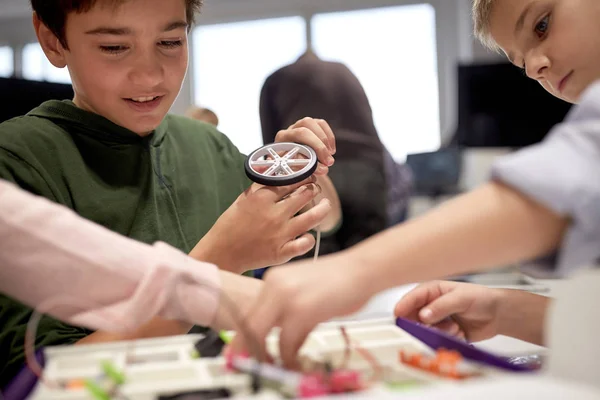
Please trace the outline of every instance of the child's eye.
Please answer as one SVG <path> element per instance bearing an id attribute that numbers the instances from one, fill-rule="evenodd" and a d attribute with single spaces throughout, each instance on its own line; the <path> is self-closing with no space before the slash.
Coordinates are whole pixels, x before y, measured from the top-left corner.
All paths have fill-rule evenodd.
<path id="1" fill-rule="evenodd" d="M 169 49 L 176 48 L 182 46 L 182 41 L 180 40 L 174 40 L 172 41 L 161 41 L 159 44 L 163 47 Z"/>
<path id="2" fill-rule="evenodd" d="M 101 51 L 102 51 L 109 54 L 119 54 L 129 49 L 125 46 L 119 45 L 114 45 L 112 46 L 100 46 Z"/>
<path id="3" fill-rule="evenodd" d="M 539 37 L 543 37 L 547 32 L 549 23 L 549 15 L 547 15 L 535 25 L 535 32 Z"/>

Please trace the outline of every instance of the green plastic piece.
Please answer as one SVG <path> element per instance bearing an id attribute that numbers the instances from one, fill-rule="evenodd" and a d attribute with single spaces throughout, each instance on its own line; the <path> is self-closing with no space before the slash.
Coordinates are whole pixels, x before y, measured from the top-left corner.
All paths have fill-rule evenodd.
<path id="1" fill-rule="evenodd" d="M 397 391 L 405 391 L 414 389 L 418 387 L 422 387 L 423 386 L 423 382 L 415 381 L 405 381 L 403 382 L 390 382 L 386 383 L 386 385 L 390 390 Z"/>
<path id="2" fill-rule="evenodd" d="M 94 399 L 99 400 L 111 400 L 110 395 L 101 387 L 95 382 L 91 380 L 86 380 L 85 383 L 85 387 L 90 394 L 91 394 Z"/>
<path id="3" fill-rule="evenodd" d="M 124 384 L 126 380 L 125 375 L 116 369 L 111 362 L 106 361 L 102 363 L 102 368 L 104 372 L 115 384 L 120 385 Z"/>
<path id="4" fill-rule="evenodd" d="M 225 344 L 229 344 L 232 340 L 232 335 L 226 331 L 223 331 L 223 330 L 219 332 L 219 336 L 221 339 Z"/>

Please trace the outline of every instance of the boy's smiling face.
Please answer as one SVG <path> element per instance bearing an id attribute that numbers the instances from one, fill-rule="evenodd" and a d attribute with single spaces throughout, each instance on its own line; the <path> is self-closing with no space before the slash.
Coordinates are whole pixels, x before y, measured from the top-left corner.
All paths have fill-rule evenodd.
<path id="1" fill-rule="evenodd" d="M 515 65 L 524 69 L 529 77 L 536 80 L 549 92 L 555 96 L 575 104 L 584 90 L 592 83 L 600 78 L 600 1 L 596 0 L 496 0 L 491 13 L 489 26 L 491 36 Z"/>
<path id="2" fill-rule="evenodd" d="M 65 36 L 68 49 L 64 49 L 52 33 L 36 22 L 38 36 L 50 61 L 57 66 L 68 66 L 72 80 L 75 94 L 74 102 L 77 106 L 100 115 L 140 135 L 146 135 L 160 124 L 179 93 L 188 65 L 186 10 L 185 0 L 128 0 L 117 6 L 99 1 L 86 13 L 69 13 L 66 21 Z"/>

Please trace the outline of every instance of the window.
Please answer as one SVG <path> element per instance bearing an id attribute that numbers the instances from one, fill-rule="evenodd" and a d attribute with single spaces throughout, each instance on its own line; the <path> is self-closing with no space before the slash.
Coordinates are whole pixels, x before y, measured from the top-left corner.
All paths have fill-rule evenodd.
<path id="1" fill-rule="evenodd" d="M 14 69 L 14 64 L 13 57 L 14 57 L 12 48 L 8 46 L 2 46 L 0 49 L 0 77 L 8 77 L 12 76 Z"/>
<path id="2" fill-rule="evenodd" d="M 46 57 L 39 43 L 30 43 L 23 48 L 23 76 L 25 79 L 63 83 L 72 83 L 67 68 L 60 69 L 53 66 Z"/>
<path id="3" fill-rule="evenodd" d="M 440 126 L 435 11 L 429 3 L 367 10 L 321 14 L 315 15 L 312 21 L 313 46 L 317 54 L 324 59 L 343 62 L 354 72 L 364 87 L 373 108 L 375 123 L 382 141 L 397 161 L 404 161 L 406 154 L 436 150 L 440 145 Z"/>
<path id="4" fill-rule="evenodd" d="M 265 80 L 271 73 L 283 66 L 293 62 L 306 50 L 306 23 L 302 17 L 290 17 L 202 26 L 196 28 L 193 34 L 194 95 L 195 103 L 214 110 L 220 119 L 219 127 L 243 153 L 247 154 L 262 145 L 262 139 L 259 112 L 260 91 Z"/>

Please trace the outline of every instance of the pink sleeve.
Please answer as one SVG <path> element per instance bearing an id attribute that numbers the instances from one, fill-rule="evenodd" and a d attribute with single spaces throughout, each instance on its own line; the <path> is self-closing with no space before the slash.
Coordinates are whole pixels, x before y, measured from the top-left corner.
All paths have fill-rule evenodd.
<path id="1" fill-rule="evenodd" d="M 11 184 L 0 180 L 0 292 L 5 294 L 33 307 L 44 306 L 45 311 L 69 323 L 95 329 L 118 332 L 135 328 L 157 315 L 170 319 L 176 319 L 202 325 L 209 325 L 215 316 L 219 300 L 220 277 L 217 267 L 211 264 L 198 262 L 164 243 L 149 246 L 121 236 L 78 216 L 70 210 L 23 191 Z"/>

